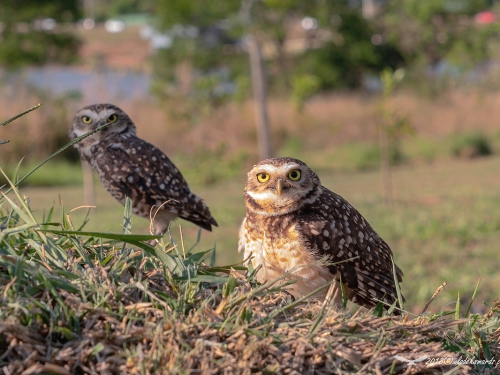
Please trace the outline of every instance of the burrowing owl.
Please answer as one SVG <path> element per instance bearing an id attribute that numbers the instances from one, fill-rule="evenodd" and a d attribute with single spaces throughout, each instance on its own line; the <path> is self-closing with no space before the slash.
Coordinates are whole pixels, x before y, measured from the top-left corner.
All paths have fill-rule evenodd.
<path id="1" fill-rule="evenodd" d="M 77 112 L 74 118 L 70 134 L 71 140 L 109 122 L 110 124 L 75 145 L 82 159 L 87 161 L 96 170 L 103 185 L 113 197 L 123 204 L 127 196 L 133 201 L 133 213 L 145 218 L 150 218 L 150 213 L 155 214 L 154 229 L 155 234 L 163 234 L 172 220 L 179 217 L 189 221 L 209 231 L 217 224 L 208 207 L 201 198 L 191 192 L 181 173 L 162 151 L 136 136 L 136 127 L 127 114 L 119 108 L 110 104 L 94 104 L 86 107 Z"/>
<path id="2" fill-rule="evenodd" d="M 287 272 L 291 272 L 289 278 L 297 280 L 289 289 L 294 296 L 305 295 L 333 280 L 333 284 L 337 287 L 335 304 L 340 304 L 342 299 L 339 281 L 343 284 L 346 297 L 357 304 L 368 307 L 374 306 L 378 300 L 391 304 L 397 299 L 393 275 L 392 252 L 390 248 L 356 209 L 343 198 L 322 186 L 319 177 L 302 161 L 287 157 L 269 159 L 259 162 L 248 174 L 244 195 L 247 212 L 239 233 L 239 252 L 244 251 L 244 260 L 252 256 L 251 262 L 254 268 L 261 266 L 256 279 L 261 282 L 273 280 Z M 397 279 L 402 282 L 403 272 L 396 266 Z M 328 255 L 330 263 L 317 262 Z"/>

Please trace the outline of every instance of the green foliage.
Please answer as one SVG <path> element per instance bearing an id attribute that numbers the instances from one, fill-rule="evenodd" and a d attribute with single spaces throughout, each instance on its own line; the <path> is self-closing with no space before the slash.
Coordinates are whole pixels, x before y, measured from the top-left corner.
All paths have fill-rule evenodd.
<path id="1" fill-rule="evenodd" d="M 266 67 L 269 72 L 268 85 L 271 92 L 279 94 L 290 93 L 299 110 L 305 98 L 317 92 L 341 88 L 357 89 L 363 86 L 364 77 L 378 75 L 388 66 L 393 70 L 406 65 L 415 85 L 421 85 L 428 68 L 444 61 L 453 69 L 452 75 L 462 74 L 479 62 L 492 57 L 499 30 L 498 24 L 480 25 L 474 23 L 474 14 L 489 7 L 484 0 L 461 1 L 434 0 L 388 1 L 373 21 L 362 18 L 361 7 L 354 7 L 346 0 L 315 2 L 303 0 L 273 1 L 214 1 L 207 4 L 198 0 L 160 2 L 156 9 L 160 26 L 174 38 L 174 44 L 169 50 L 159 51 L 154 60 L 156 93 L 175 92 L 180 87 L 176 67 L 187 61 L 194 72 L 194 84 L 199 75 L 209 75 L 223 67 L 229 70 L 228 80 L 239 83 L 239 77 L 250 75 L 243 36 L 254 35 L 265 48 Z M 315 28 L 302 30 L 300 24 L 302 17 L 313 17 L 316 23 Z M 305 40 L 305 49 L 291 51 L 288 47 L 290 41 Z M 442 75 L 428 84 L 445 87 L 449 79 Z M 199 37 L 186 37 L 186 27 L 198 26 Z M 228 95 L 208 103 L 213 107 L 235 96 Z M 236 88 L 235 94 L 241 101 L 241 93 L 250 91 Z"/>
<path id="2" fill-rule="evenodd" d="M 223 68 L 228 70 L 227 79 L 233 82 L 242 83 L 240 77 L 249 77 L 248 57 L 244 37 L 250 35 L 256 37 L 269 53 L 265 54 L 266 66 L 270 74 L 268 78 L 269 91 L 277 93 L 291 92 L 293 101 L 300 108 L 304 100 L 318 91 L 341 87 L 360 88 L 364 73 L 377 73 L 387 66 L 395 68 L 403 62 L 395 44 L 372 45 L 371 39 L 375 29 L 361 16 L 360 8 L 353 8 L 344 0 L 317 2 L 302 0 L 248 2 L 219 0 L 207 3 L 199 0 L 177 0 L 158 3 L 156 11 L 160 27 L 173 38 L 173 44 L 169 50 L 159 50 L 154 59 L 154 92 L 162 96 L 182 95 L 200 103 L 200 97 L 197 82 L 200 76 L 211 75 Z M 317 23 L 317 29 L 302 30 L 303 36 L 290 36 L 290 24 L 300 28 L 300 20 L 304 17 L 313 17 Z M 307 47 L 297 54 L 290 51 L 285 42 L 295 38 L 306 38 L 306 45 L 315 45 L 314 49 Z M 246 83 L 243 89 L 237 87 L 234 93 L 208 103 L 215 106 L 228 99 L 236 97 L 241 100 L 241 92 L 249 93 Z M 182 79 L 178 66 L 186 67 L 192 78 Z M 197 26 L 198 36 L 193 35 L 193 26 Z M 190 90 L 183 88 L 187 81 Z"/>
<path id="3" fill-rule="evenodd" d="M 138 14 L 148 12 L 152 12 L 154 9 L 154 0 L 118 0 L 106 1 L 100 1 L 100 2 L 96 4 L 96 21 L 103 21 L 111 17 L 122 15 Z"/>
<path id="4" fill-rule="evenodd" d="M 53 62 L 66 64 L 75 61 L 80 43 L 69 28 L 62 23 L 75 23 L 80 17 L 79 1 L 73 0 L 52 1 L 48 0 L 3 0 L 0 5 L 0 21 L 2 28 L 0 35 L 0 66 L 11 68 L 18 68 L 25 65 L 33 64 L 40 65 Z M 54 30 L 41 30 L 37 22 L 49 17 L 60 23 Z"/>
<path id="5" fill-rule="evenodd" d="M 181 0 L 164 0 L 158 2 L 156 11 L 159 18 L 160 25 L 166 29 L 170 28 L 175 25 L 195 25 L 202 28 L 213 26 L 215 21 L 219 21 L 235 15 L 239 10 L 241 6 L 241 2 L 237 0 L 215 0 L 208 2 L 192 0 L 187 1 Z"/>
<path id="6" fill-rule="evenodd" d="M 317 92 L 321 85 L 321 81 L 319 77 L 315 75 L 307 74 L 295 76 L 292 80 L 292 99 L 296 108 L 299 110 L 302 110 L 305 100 L 312 96 Z"/>
<path id="7" fill-rule="evenodd" d="M 336 24 L 328 27 L 333 34 L 331 40 L 324 43 L 321 48 L 307 50 L 299 59 L 294 69 L 303 72 L 312 72 L 320 78 L 322 90 L 329 90 L 339 88 L 360 88 L 365 73 L 377 74 L 387 67 L 395 69 L 404 63 L 397 43 L 386 43 L 375 46 L 371 41 L 371 36 L 377 32 L 374 25 L 368 23 L 361 15 L 357 9 L 347 8 L 338 6 L 331 15 L 336 20 Z"/>
<path id="8" fill-rule="evenodd" d="M 381 16 L 382 26 L 390 43 L 396 43 L 402 50 L 406 60 L 409 64 L 432 65 L 444 59 L 456 65 L 469 67 L 491 55 L 491 44 L 497 37 L 499 29 L 498 25 L 474 25 L 474 14 L 487 8 L 487 2 L 483 0 L 460 1 L 438 0 L 412 0 L 406 1 L 390 0 Z"/>
<path id="9" fill-rule="evenodd" d="M 492 148 L 489 139 L 486 135 L 480 132 L 474 131 L 457 135 L 451 138 L 451 152 L 453 156 L 458 157 L 471 158 L 481 156 L 487 156 L 492 154 Z"/>
<path id="10" fill-rule="evenodd" d="M 393 200 L 391 171 L 391 157 L 390 152 L 393 150 L 399 150 L 401 138 L 406 135 L 415 133 L 415 129 L 411 126 L 407 117 L 399 115 L 392 104 L 394 91 L 405 75 L 405 71 L 401 68 L 394 71 L 387 67 L 380 75 L 382 86 L 382 96 L 379 109 L 380 117 L 378 126 L 380 155 L 381 176 L 384 195 L 384 203 L 387 205 L 392 205 Z"/>

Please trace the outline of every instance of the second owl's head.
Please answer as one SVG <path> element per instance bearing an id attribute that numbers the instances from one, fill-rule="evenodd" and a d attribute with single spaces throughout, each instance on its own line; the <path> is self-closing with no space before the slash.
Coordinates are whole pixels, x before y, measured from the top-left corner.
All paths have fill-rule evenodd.
<path id="1" fill-rule="evenodd" d="M 300 209 L 302 205 L 314 200 L 320 192 L 321 184 L 319 177 L 303 162 L 297 159 L 286 157 L 274 158 L 264 160 L 254 166 L 247 176 L 247 181 L 245 187 L 245 200 L 247 209 L 259 214 L 270 216 L 280 215 Z"/>
<path id="2" fill-rule="evenodd" d="M 88 137 L 85 142 L 87 144 L 94 144 L 106 139 L 111 139 L 116 136 L 122 134 L 136 134 L 136 128 L 134 124 L 126 113 L 116 106 L 111 104 L 93 104 L 85 107 L 77 112 L 73 120 L 70 136 L 73 139 L 104 125 L 109 124 L 100 130 Z"/>

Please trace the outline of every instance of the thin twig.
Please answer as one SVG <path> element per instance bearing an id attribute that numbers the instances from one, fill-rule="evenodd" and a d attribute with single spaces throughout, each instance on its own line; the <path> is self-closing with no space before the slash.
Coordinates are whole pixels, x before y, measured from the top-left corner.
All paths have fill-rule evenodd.
<path id="1" fill-rule="evenodd" d="M 429 306 L 435 298 L 444 288 L 448 283 L 448 281 L 444 281 L 436 290 L 429 301 L 426 304 L 421 314 L 425 313 Z"/>

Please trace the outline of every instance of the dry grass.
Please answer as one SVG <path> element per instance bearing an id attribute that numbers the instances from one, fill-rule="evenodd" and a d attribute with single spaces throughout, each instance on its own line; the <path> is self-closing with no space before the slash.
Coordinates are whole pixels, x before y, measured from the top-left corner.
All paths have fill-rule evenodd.
<path id="1" fill-rule="evenodd" d="M 342 371 L 383 374 L 439 374 L 447 371 L 451 373 L 472 374 L 472 366 L 422 362 L 411 366 L 394 358 L 395 354 L 410 360 L 426 357 L 439 359 L 458 358 L 457 353 L 443 349 L 442 340 L 444 335 L 455 328 L 462 321 L 417 319 L 402 322 L 400 318 L 386 316 L 378 318 L 367 312 L 352 315 L 331 310 L 324 312 L 319 303 L 307 302 L 280 314 L 272 314 L 277 309 L 285 309 L 290 305 L 289 296 L 276 292 L 249 299 L 253 288 L 242 282 L 234 294 L 245 299 L 244 303 L 226 312 L 220 312 L 229 299 L 221 298 L 220 289 L 201 292 L 195 302 L 200 305 L 187 314 L 176 313 L 153 302 L 134 302 L 143 300 L 132 283 L 128 293 L 119 293 L 122 300 L 110 303 L 104 309 L 82 301 L 74 295 L 63 295 L 69 308 L 86 316 L 80 322 L 80 332 L 67 338 L 50 331 L 50 327 L 25 327 L 17 322 L 0 322 L 0 333 L 5 339 L 5 352 L 2 359 L 4 374 L 29 374 L 49 371 L 58 374 L 153 374 L 209 373 L 214 374 L 239 373 L 243 374 L 258 373 L 334 374 Z M 116 286 L 112 285 L 104 271 L 99 269 L 91 273 L 95 280 L 109 289 L 109 296 L 117 295 Z M 157 292 L 174 294 L 167 287 L 159 287 L 149 277 L 146 286 L 152 296 Z M 320 314 L 324 314 L 320 327 L 311 333 L 311 328 Z M 59 321 L 59 327 L 66 327 L 69 322 Z"/>
<path id="2" fill-rule="evenodd" d="M 215 267 L 207 265 L 199 255 L 173 249 L 161 242 L 154 249 L 142 243 L 149 238 L 128 235 L 131 206 L 125 208 L 123 234 L 109 242 L 110 234 L 100 233 L 70 232 L 73 223 L 63 216 L 59 231 L 35 222 L 25 202 L 10 203 L 8 225 L 2 233 L 0 253 L 0 368 L 5 375 L 43 373 L 66 374 L 248 374 L 253 373 L 328 374 L 351 373 L 400 374 L 469 374 L 490 371 L 490 366 L 466 366 L 449 363 L 453 358 L 488 360 L 500 353 L 497 342 L 500 324 L 497 310 L 493 308 L 487 316 L 467 315 L 468 319 L 454 319 L 444 314 L 421 316 L 377 317 L 362 308 L 353 314 L 332 308 L 327 300 L 322 302 L 306 297 L 296 301 L 280 287 L 280 279 L 259 286 L 254 280 L 255 272 L 238 266 Z M 395 356 L 413 360 L 429 356 L 437 361 L 422 361 L 411 366 L 399 360 Z"/>

